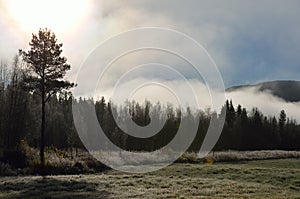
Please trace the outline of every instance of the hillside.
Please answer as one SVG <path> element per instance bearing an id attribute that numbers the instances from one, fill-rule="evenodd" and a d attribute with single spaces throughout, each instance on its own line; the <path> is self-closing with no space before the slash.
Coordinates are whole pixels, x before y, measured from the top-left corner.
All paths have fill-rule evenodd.
<path id="1" fill-rule="evenodd" d="M 257 88 L 261 91 L 263 92 L 265 91 L 269 91 L 274 95 L 283 99 L 289 102 L 300 102 L 300 81 L 295 81 L 279 80 L 281 81 L 277 81 L 263 82 L 258 84 L 252 85 L 244 85 L 231 87 L 226 90 L 227 92 L 231 92 L 240 90 L 246 88 Z"/>

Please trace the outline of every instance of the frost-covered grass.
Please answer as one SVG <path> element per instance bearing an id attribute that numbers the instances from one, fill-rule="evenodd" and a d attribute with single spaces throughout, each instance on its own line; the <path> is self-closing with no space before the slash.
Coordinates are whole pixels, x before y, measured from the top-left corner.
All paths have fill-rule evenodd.
<path id="1" fill-rule="evenodd" d="M 236 161 L 245 161 L 258 160 L 277 159 L 297 158 L 300 158 L 300 151 L 293 151 L 273 150 L 263 150 L 259 151 L 228 151 L 220 152 L 210 153 L 208 157 L 213 157 L 217 162 Z"/>
<path id="2" fill-rule="evenodd" d="M 282 159 L 278 160 L 263 160 L 240 163 L 193 164 L 174 164 L 166 168 L 155 172 L 144 174 L 130 174 L 117 172 L 112 170 L 94 175 L 51 176 L 44 178 L 35 176 L 15 177 L 4 177 L 0 178 L 0 198 L 299 198 L 300 188 L 300 159 Z"/>
<path id="3" fill-rule="evenodd" d="M 178 158 L 176 162 L 183 163 L 199 163 L 206 162 L 211 159 L 214 162 L 234 162 L 245 161 L 258 160 L 277 159 L 300 158 L 300 151 L 294 151 L 272 150 L 248 151 L 234 151 L 230 150 L 228 151 L 210 152 L 207 156 L 203 158 L 199 153 L 191 152 L 187 152 L 183 154 Z M 138 154 L 137 152 L 135 157 L 129 152 L 124 151 L 122 152 L 115 152 L 97 151 L 91 153 L 96 157 L 100 157 L 100 159 L 105 160 L 104 156 L 110 158 L 106 161 L 111 164 L 116 165 L 131 165 L 156 164 L 168 162 L 173 162 L 176 153 L 171 150 L 160 150 L 150 153 L 144 153 Z M 86 152 L 82 152 L 81 156 L 86 156 Z"/>

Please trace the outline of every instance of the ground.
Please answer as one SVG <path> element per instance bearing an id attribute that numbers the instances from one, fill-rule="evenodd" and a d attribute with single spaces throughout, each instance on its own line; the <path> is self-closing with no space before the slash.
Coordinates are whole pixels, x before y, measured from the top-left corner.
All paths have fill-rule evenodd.
<path id="1" fill-rule="evenodd" d="M 51 176 L 43 178 L 38 176 L 6 177 L 0 178 L 0 198 L 87 198 L 281 198 L 300 198 L 300 159 L 283 159 L 281 160 L 266 160 L 232 163 L 198 164 L 174 164 L 162 170 L 146 174 L 128 174 L 115 171 L 109 171 L 96 175 Z"/>

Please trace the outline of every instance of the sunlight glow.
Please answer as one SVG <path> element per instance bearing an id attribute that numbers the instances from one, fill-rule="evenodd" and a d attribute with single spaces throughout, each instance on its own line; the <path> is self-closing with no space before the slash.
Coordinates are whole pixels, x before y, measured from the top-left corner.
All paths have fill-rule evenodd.
<path id="1" fill-rule="evenodd" d="M 88 14 L 91 8 L 91 0 L 25 0 L 5 0 L 6 7 L 8 14 L 13 22 L 26 33 L 30 33 L 35 32 L 40 28 L 44 28 L 46 27 L 59 34 L 64 34 L 69 32 L 73 30 L 80 25 Z"/>

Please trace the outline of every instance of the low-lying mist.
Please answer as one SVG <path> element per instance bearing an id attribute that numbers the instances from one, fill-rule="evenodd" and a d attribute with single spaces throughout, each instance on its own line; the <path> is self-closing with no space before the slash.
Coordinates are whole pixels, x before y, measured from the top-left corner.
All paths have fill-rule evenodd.
<path id="1" fill-rule="evenodd" d="M 212 108 L 211 93 L 216 92 L 218 97 L 222 96 L 222 92 L 210 91 L 206 85 L 197 80 L 188 80 L 190 85 L 193 89 L 195 93 L 188 93 L 186 89 L 186 82 L 179 80 L 167 81 L 165 80 L 140 78 L 131 80 L 120 86 L 117 96 L 122 96 L 124 100 L 134 100 L 142 104 L 146 99 L 153 103 L 159 102 L 162 104 L 171 104 L 175 107 L 181 106 L 184 107 L 190 106 L 193 110 L 197 109 L 205 110 L 209 108 L 218 112 L 225 103 L 225 100 L 223 104 L 218 104 L 218 107 Z M 284 110 L 290 118 L 300 121 L 300 102 L 288 102 L 274 95 L 268 91 L 260 91 L 258 86 L 242 88 L 232 91 L 227 91 L 224 93 L 227 100 L 232 100 L 234 105 L 238 105 L 239 104 L 250 112 L 253 108 L 257 108 L 265 115 L 278 117 L 281 110 Z M 103 96 L 112 99 L 113 93 L 113 88 L 108 88 L 107 90 L 99 92 Z M 138 88 L 132 89 L 134 85 L 142 85 L 146 82 L 157 82 L 159 83 L 145 85 Z M 196 97 L 198 100 L 198 105 L 194 103 L 191 99 Z M 122 103 L 124 102 L 112 100 L 116 103 Z M 131 92 L 127 90 L 131 88 Z M 129 92 L 131 96 L 127 96 Z"/>

